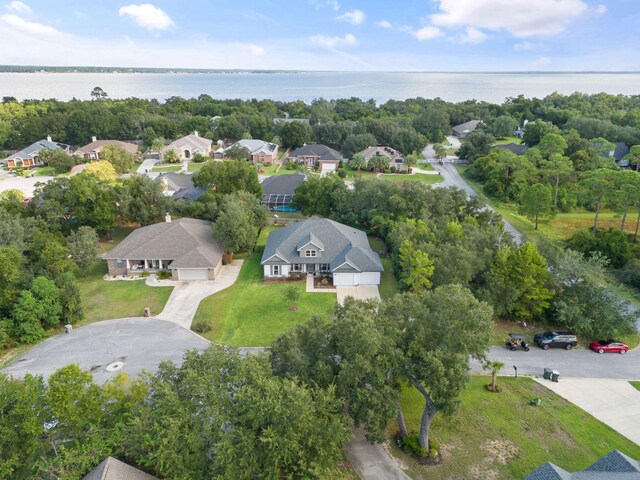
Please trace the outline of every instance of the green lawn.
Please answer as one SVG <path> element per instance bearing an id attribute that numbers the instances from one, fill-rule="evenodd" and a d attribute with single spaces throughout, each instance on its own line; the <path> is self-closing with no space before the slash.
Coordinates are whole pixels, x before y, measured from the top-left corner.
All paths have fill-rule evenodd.
<path id="1" fill-rule="evenodd" d="M 200 305 L 193 322 L 210 321 L 211 330 L 204 335 L 207 339 L 220 343 L 233 346 L 268 346 L 281 334 L 298 324 L 306 322 L 316 313 L 327 318 L 334 310 L 336 303 L 336 293 L 305 293 L 305 283 L 281 284 L 263 284 L 263 269 L 260 263 L 263 248 L 259 248 L 244 261 L 238 280 L 234 285 L 205 299 Z M 289 311 L 290 302 L 284 299 L 283 293 L 290 285 L 294 285 L 300 292 L 300 299 L 296 303 L 297 311 Z M 279 227 L 267 227 L 261 231 L 258 242 L 258 247 L 265 246 L 268 232 Z"/>
<path id="2" fill-rule="evenodd" d="M 393 268 L 391 258 L 386 255 L 381 255 L 381 259 L 384 270 L 381 276 L 381 282 L 379 288 L 380 295 L 382 300 L 390 298 L 399 292 L 398 282 L 393 272 Z M 386 252 L 386 246 L 384 241 L 377 237 L 369 236 L 368 238 L 370 247 L 374 250 L 380 252 Z"/>
<path id="3" fill-rule="evenodd" d="M 423 182 L 428 184 L 432 184 L 439 183 L 443 180 L 442 176 L 438 174 L 437 175 L 431 174 L 415 173 L 410 175 L 406 174 L 384 174 L 380 176 L 380 178 L 392 180 L 394 183 L 415 182 Z"/>
<path id="4" fill-rule="evenodd" d="M 640 381 L 630 381 L 629 383 L 635 388 L 638 390 L 640 390 Z"/>
<path id="5" fill-rule="evenodd" d="M 45 167 L 39 167 L 35 170 L 34 175 L 35 176 L 50 176 L 54 175 L 54 167 L 51 167 L 47 166 Z"/>
<path id="6" fill-rule="evenodd" d="M 198 163 L 190 162 L 188 165 L 187 171 L 190 172 L 199 172 L 203 167 L 205 165 L 211 162 L 206 162 Z"/>
<path id="7" fill-rule="evenodd" d="M 157 164 L 153 166 L 152 171 L 155 172 L 171 172 L 180 171 L 183 165 L 179 164 Z"/>
<path id="8" fill-rule="evenodd" d="M 433 420 L 432 438 L 438 442 L 445 461 L 439 466 L 419 467 L 394 447 L 393 452 L 409 464 L 413 478 L 443 479 L 460 478 L 483 478 L 522 479 L 545 462 L 549 461 L 569 471 L 582 470 L 613 449 L 617 449 L 634 458 L 640 458 L 640 447 L 619 434 L 584 411 L 568 402 L 529 378 L 499 378 L 498 383 L 504 390 L 498 394 L 487 392 L 483 386 L 490 381 L 488 376 L 473 377 L 462 396 L 460 408 L 448 418 L 439 413 Z M 418 432 L 424 398 L 413 388 L 407 390 L 401 402 L 405 413 L 409 430 Z M 542 398 L 542 405 L 535 407 L 528 405 L 531 398 Z M 398 430 L 394 422 L 388 429 L 391 436 Z"/>
<path id="9" fill-rule="evenodd" d="M 102 278 L 107 272 L 106 262 L 102 260 L 96 263 L 90 274 L 85 277 L 79 276 L 78 281 L 81 299 L 86 318 L 78 325 L 83 325 L 106 319 L 111 319 L 143 315 L 145 306 L 151 308 L 152 315 L 160 313 L 169 297 L 173 287 L 149 287 L 145 285 L 144 280 L 130 281 L 106 281 Z M 100 245 L 101 251 L 105 252 L 113 248 L 132 231 L 134 227 L 117 227 L 111 233 L 112 241 L 108 242 L 102 239 Z"/>
<path id="10" fill-rule="evenodd" d="M 493 143 L 493 145 L 502 145 L 511 143 L 520 144 L 522 143 L 522 139 L 513 136 L 510 136 L 500 139 Z"/>

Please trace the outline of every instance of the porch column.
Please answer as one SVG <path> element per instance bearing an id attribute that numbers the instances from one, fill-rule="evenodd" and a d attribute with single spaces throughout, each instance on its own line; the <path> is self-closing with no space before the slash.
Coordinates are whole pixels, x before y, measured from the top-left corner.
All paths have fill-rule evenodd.
<path id="1" fill-rule="evenodd" d="M 162 260 L 159 260 L 159 269 L 162 269 L 163 267 Z"/>
<path id="2" fill-rule="evenodd" d="M 130 268 L 130 263 L 129 259 L 126 259 L 126 267 L 128 271 Z"/>
<path id="3" fill-rule="evenodd" d="M 145 270 L 148 269 L 148 264 L 146 258 L 144 261 L 144 268 Z"/>

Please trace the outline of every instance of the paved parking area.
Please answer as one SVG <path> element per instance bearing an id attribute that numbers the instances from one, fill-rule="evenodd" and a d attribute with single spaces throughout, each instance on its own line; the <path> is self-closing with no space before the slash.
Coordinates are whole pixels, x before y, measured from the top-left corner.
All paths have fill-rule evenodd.
<path id="1" fill-rule="evenodd" d="M 361 285 L 357 286 L 337 286 L 336 289 L 338 303 L 341 305 L 344 303 L 344 299 L 349 296 L 360 300 L 373 299 L 380 300 L 380 296 L 378 286 L 374 285 Z"/>
<path id="2" fill-rule="evenodd" d="M 0 180 L 0 192 L 15 189 L 20 190 L 27 199 L 33 196 L 35 189 L 35 183 L 46 183 L 55 177 L 47 176 L 21 177 L 12 175 L 5 175 Z"/>
<path id="3" fill-rule="evenodd" d="M 557 383 L 537 378 L 538 382 L 584 410 L 640 446 L 640 392 L 624 380 L 563 378 Z"/>
<path id="4" fill-rule="evenodd" d="M 159 363 L 165 359 L 181 365 L 184 350 L 193 349 L 204 350 L 209 346 L 210 342 L 196 334 L 173 323 L 155 318 L 126 318 L 98 322 L 73 330 L 71 334 L 57 335 L 34 347 L 17 359 L 3 370 L 10 375 L 21 377 L 28 373 L 42 375 L 47 378 L 58 369 L 71 363 L 76 363 L 93 374 L 95 383 L 104 383 L 122 371 L 134 376 L 145 370 L 155 372 Z M 107 370 L 107 366 L 115 362 L 122 362 L 122 368 L 112 372 Z"/>

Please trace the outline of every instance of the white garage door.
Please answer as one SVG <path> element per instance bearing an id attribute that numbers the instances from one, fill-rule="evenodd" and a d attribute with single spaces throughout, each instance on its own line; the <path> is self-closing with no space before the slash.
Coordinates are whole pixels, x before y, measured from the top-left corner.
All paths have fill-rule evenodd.
<path id="1" fill-rule="evenodd" d="M 335 286 L 353 286 L 359 284 L 359 278 L 360 274 L 344 273 L 334 273 L 333 278 L 333 282 Z"/>
<path id="2" fill-rule="evenodd" d="M 208 269 L 178 269 L 178 274 L 179 280 L 208 280 Z"/>
<path id="3" fill-rule="evenodd" d="M 363 285 L 379 285 L 380 283 L 380 273 L 378 272 L 362 272 L 360 275 L 360 284 Z"/>

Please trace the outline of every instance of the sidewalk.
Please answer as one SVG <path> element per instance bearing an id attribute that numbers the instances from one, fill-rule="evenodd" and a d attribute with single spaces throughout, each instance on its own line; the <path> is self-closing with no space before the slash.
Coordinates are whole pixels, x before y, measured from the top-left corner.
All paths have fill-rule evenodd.
<path id="1" fill-rule="evenodd" d="M 359 477 L 363 480 L 412 480 L 400 468 L 395 461 L 385 450 L 380 444 L 372 444 L 367 441 L 362 430 L 356 430 L 355 437 L 346 447 L 346 454 L 349 461 Z"/>
<path id="2" fill-rule="evenodd" d="M 634 388 L 628 381 L 622 380 L 565 378 L 561 377 L 558 383 L 538 378 L 534 380 L 581 408 L 640 446 L 640 391 Z"/>

